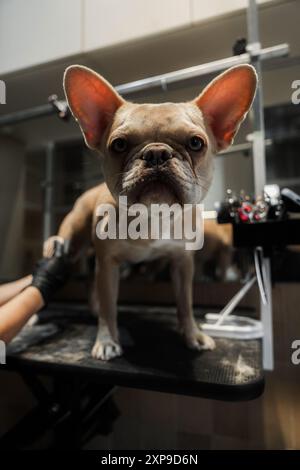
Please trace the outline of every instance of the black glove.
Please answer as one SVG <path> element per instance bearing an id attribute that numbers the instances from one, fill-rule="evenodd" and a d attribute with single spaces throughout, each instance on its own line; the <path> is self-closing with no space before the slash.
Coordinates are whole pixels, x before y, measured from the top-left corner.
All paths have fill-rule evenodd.
<path id="1" fill-rule="evenodd" d="M 64 256 L 55 256 L 51 258 L 43 258 L 37 263 L 33 273 L 33 279 L 31 285 L 37 288 L 40 292 L 44 301 L 46 305 L 57 290 L 63 286 L 68 279 L 70 275 L 71 268 L 71 264 L 69 260 Z"/>

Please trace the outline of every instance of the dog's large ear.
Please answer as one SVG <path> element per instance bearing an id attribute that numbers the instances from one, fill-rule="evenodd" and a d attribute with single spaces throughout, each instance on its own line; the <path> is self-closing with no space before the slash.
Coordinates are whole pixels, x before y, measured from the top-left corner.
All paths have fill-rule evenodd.
<path id="1" fill-rule="evenodd" d="M 90 69 L 83 66 L 75 65 L 67 68 L 64 75 L 64 88 L 68 104 L 83 133 L 86 143 L 89 147 L 94 149 L 98 147 L 101 141 L 104 132 L 108 125 L 111 121 L 116 111 L 124 102 L 121 97 L 105 79 Z"/>
<path id="2" fill-rule="evenodd" d="M 257 76 L 255 70 L 252 66 L 246 64 L 231 68 L 214 79 L 195 100 L 194 102 L 201 110 L 216 139 L 217 151 L 223 150 L 231 144 L 235 135 L 251 106 L 255 93 L 257 85 Z"/>

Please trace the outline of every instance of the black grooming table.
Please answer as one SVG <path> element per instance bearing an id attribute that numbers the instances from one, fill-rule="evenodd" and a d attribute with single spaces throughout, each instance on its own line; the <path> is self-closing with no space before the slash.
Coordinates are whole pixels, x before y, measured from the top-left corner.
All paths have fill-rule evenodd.
<path id="1" fill-rule="evenodd" d="M 42 322 L 31 328 L 27 327 L 8 347 L 7 367 L 22 373 L 28 372 L 67 377 L 74 377 L 103 384 L 107 384 L 169 392 L 225 400 L 247 400 L 256 398 L 262 393 L 264 385 L 261 360 L 261 340 L 242 341 L 223 339 L 216 339 L 217 347 L 214 351 L 196 352 L 187 349 L 176 331 L 176 317 L 174 308 L 158 307 L 120 307 L 119 316 L 122 343 L 124 347 L 124 356 L 107 363 L 93 359 L 90 354 L 96 333 L 96 323 L 87 310 L 60 306 L 41 313 L 40 318 Z"/>

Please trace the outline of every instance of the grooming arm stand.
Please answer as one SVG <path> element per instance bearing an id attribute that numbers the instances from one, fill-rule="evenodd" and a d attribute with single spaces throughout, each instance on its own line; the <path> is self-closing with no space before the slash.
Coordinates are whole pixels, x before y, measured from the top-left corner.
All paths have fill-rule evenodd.
<path id="1" fill-rule="evenodd" d="M 255 267 L 256 272 L 241 288 L 220 312 L 219 314 L 213 313 L 208 313 L 205 317 L 206 322 L 201 326 L 205 332 L 214 336 L 233 338 L 243 340 L 258 338 L 262 338 L 263 342 L 263 368 L 266 370 L 273 370 L 274 366 L 273 351 L 272 301 L 272 287 L 271 278 L 270 259 L 264 256 L 262 247 L 256 247 L 254 251 Z M 252 287 L 257 280 L 260 294 L 260 320 L 256 320 L 251 318 L 231 315 L 234 310 Z"/>

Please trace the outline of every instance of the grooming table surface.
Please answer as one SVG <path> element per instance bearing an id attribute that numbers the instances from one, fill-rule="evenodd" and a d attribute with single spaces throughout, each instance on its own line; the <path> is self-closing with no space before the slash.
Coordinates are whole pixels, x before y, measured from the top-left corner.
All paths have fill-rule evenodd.
<path id="1" fill-rule="evenodd" d="M 28 370 L 48 375 L 63 374 L 64 379 L 70 374 L 85 379 L 107 384 L 184 394 L 224 400 L 246 400 L 255 398 L 262 393 L 264 385 L 261 361 L 261 340 L 244 341 L 223 339 L 216 339 L 217 348 L 213 351 L 194 352 L 186 348 L 176 330 L 176 318 L 173 308 L 134 307 L 120 308 L 119 321 L 124 355 L 110 362 L 104 362 L 93 359 L 90 354 L 96 333 L 96 325 L 88 311 L 78 308 L 59 306 L 43 312 L 40 317 L 43 322 L 31 327 L 26 327 L 23 331 L 8 347 L 7 364 L 9 368 L 23 373 Z"/>

